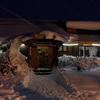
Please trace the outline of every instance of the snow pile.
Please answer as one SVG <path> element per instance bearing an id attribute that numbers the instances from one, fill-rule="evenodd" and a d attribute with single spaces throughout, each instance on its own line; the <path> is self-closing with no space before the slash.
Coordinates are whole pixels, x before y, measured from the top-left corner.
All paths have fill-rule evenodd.
<path id="1" fill-rule="evenodd" d="M 80 66 L 84 68 L 95 67 L 96 63 L 94 62 L 96 59 L 97 58 L 89 57 L 80 57 L 78 63 L 79 61 Z"/>
<path id="2" fill-rule="evenodd" d="M 25 87 L 29 87 L 28 86 L 30 79 L 30 73 L 29 75 L 30 71 L 27 61 L 26 63 L 26 57 L 22 54 L 20 53 L 19 48 L 21 43 L 23 39 L 22 40 L 22 36 L 20 36 L 16 37 L 16 38 L 12 40 L 11 45 L 9 49 L 9 54 L 8 54 L 10 62 L 12 66 L 16 66 L 16 72 L 20 79 L 20 82 L 21 80 L 23 84 Z"/>
<path id="3" fill-rule="evenodd" d="M 77 60 L 77 57 L 75 57 L 71 55 L 67 56 L 69 55 L 65 55 L 58 57 L 58 66 L 62 67 L 69 66 L 74 66 Z"/>
<path id="4" fill-rule="evenodd" d="M 94 68 L 90 68 L 86 69 L 86 71 L 95 72 L 100 72 L 100 67 L 96 67 Z"/>
<path id="5" fill-rule="evenodd" d="M 88 57 L 82 58 L 83 57 L 79 58 L 79 66 L 82 66 L 80 67 L 88 71 L 100 71 L 99 68 L 100 70 L 100 58 L 96 57 Z"/>
<path id="6" fill-rule="evenodd" d="M 59 68 L 60 67 L 64 67 L 71 70 L 76 68 L 79 67 L 82 69 L 87 70 L 92 70 L 90 71 L 95 70 L 93 71 L 100 69 L 100 58 L 98 57 L 77 57 L 64 55 L 60 57 L 58 57 L 59 62 L 58 63 Z"/>

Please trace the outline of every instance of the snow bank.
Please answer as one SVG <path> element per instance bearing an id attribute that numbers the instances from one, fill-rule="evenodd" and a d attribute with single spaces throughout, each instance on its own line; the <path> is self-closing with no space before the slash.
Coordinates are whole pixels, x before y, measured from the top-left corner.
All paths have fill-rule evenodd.
<path id="1" fill-rule="evenodd" d="M 60 67 L 64 67 L 68 68 L 72 70 L 74 66 L 74 69 L 78 67 L 78 65 L 81 69 L 88 70 L 94 70 L 92 69 L 96 70 L 100 69 L 100 58 L 98 57 L 77 57 L 64 55 L 60 57 L 58 57 L 59 62 L 58 63 L 59 68 Z"/>

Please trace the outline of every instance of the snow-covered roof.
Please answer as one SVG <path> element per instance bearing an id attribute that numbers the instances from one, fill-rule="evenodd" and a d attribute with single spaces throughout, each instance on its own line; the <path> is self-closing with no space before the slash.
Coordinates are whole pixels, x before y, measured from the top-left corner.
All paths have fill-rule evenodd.
<path id="1" fill-rule="evenodd" d="M 54 23 L 50 24 L 52 23 L 45 23 L 41 22 L 38 24 L 35 22 L 31 22 L 25 19 L 11 18 L 6 19 L 8 18 L 6 18 L 2 18 L 4 19 L 0 19 L 0 36 L 2 39 L 5 38 L 12 38 L 17 35 L 22 35 L 22 34 L 26 36 L 29 36 L 36 33 L 36 34 L 39 33 L 43 32 L 43 31 L 47 32 L 45 31 L 49 31 L 50 34 L 50 31 L 55 33 L 60 34 L 59 36 L 67 37 L 67 32 L 64 31 L 64 29 L 58 26 Z"/>

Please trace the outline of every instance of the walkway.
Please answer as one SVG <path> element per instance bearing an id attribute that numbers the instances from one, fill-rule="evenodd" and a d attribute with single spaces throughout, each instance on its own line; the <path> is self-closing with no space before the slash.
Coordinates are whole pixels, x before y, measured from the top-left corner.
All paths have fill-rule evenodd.
<path id="1" fill-rule="evenodd" d="M 80 90 L 85 90 L 83 89 L 87 90 L 100 91 L 100 72 L 85 72 L 71 71 L 63 70 L 61 71 L 63 74 L 65 79 L 72 83 L 73 84 Z"/>

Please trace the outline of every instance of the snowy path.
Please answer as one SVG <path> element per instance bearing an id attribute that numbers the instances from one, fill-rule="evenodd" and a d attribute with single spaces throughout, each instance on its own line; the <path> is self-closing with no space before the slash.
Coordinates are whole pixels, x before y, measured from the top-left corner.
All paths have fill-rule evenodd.
<path id="1" fill-rule="evenodd" d="M 72 84 L 76 84 L 75 85 L 78 89 L 85 90 L 83 89 L 87 90 L 100 91 L 100 73 L 98 72 L 88 72 L 90 71 L 86 72 L 82 72 L 72 71 L 63 70 L 62 72 L 65 78 L 71 82 Z"/>
<path id="2" fill-rule="evenodd" d="M 68 94 L 66 90 L 63 88 L 65 87 L 63 87 L 59 84 L 56 82 L 57 78 L 58 78 L 59 81 L 59 77 L 54 76 L 56 75 L 55 74 L 47 75 L 37 75 L 33 74 L 32 82 L 31 83 L 30 87 L 33 91 L 38 93 L 39 94 L 40 94 L 45 97 L 48 98 L 50 98 L 50 100 L 61 100 L 59 99 L 57 98 L 61 98 L 61 99 L 62 100 L 62 97 L 63 99 L 64 97 L 65 99 Z M 44 98 L 43 100 L 45 100 Z M 46 100 L 48 100 L 47 98 Z"/>
<path id="3" fill-rule="evenodd" d="M 77 93 L 73 95 L 70 93 L 75 90 L 72 89 L 74 89 L 72 85 L 71 87 L 71 84 L 67 84 L 69 83 L 68 81 L 68 77 L 67 79 L 64 77 L 62 77 L 66 75 L 67 74 L 63 75 L 59 71 L 55 71 L 53 74 L 47 75 L 38 75 L 32 74 L 31 82 L 30 87 L 33 91 L 34 95 L 34 100 L 100 100 L 98 99 L 93 98 L 95 97 L 95 93 L 92 93 L 92 94 L 88 92 L 85 92 L 87 91 L 81 93 L 81 92 L 78 91 L 78 93 Z M 77 88 L 76 91 L 77 92 Z"/>

